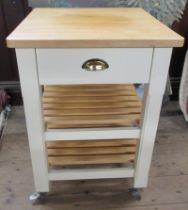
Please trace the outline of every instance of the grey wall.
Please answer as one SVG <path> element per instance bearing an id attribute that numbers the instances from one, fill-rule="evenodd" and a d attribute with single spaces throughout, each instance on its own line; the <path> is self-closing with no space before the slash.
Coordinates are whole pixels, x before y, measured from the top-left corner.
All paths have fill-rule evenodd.
<path id="1" fill-rule="evenodd" d="M 54 2 L 53 5 L 50 5 L 49 2 L 51 1 L 47 0 L 29 0 L 29 2 L 30 6 L 35 7 L 40 7 L 57 6 L 74 7 L 103 7 L 113 5 L 117 0 L 54 0 L 55 4 Z"/>
<path id="2" fill-rule="evenodd" d="M 47 1 L 48 3 L 48 0 L 29 0 L 29 5 L 33 7 L 39 7 L 39 6 L 43 7 L 48 5 Z"/>

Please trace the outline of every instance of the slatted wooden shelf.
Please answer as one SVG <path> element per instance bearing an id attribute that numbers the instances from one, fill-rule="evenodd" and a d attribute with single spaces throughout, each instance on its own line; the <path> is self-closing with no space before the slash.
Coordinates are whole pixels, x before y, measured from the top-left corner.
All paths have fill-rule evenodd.
<path id="1" fill-rule="evenodd" d="M 57 86 L 44 86 L 43 99 L 43 103 L 44 117 L 46 124 L 47 128 L 78 128 L 101 127 L 116 127 L 125 126 L 129 127 L 138 125 L 140 120 L 141 104 L 140 100 L 136 93 L 134 85 L 61 85 Z"/>
<path id="2" fill-rule="evenodd" d="M 48 142 L 47 145 L 48 159 L 49 165 L 54 166 L 80 165 L 102 164 L 125 163 L 133 163 L 135 158 L 136 148 L 136 139 L 116 139 L 114 140 L 91 140 L 85 141 L 87 140 L 81 141 L 58 141 Z"/>

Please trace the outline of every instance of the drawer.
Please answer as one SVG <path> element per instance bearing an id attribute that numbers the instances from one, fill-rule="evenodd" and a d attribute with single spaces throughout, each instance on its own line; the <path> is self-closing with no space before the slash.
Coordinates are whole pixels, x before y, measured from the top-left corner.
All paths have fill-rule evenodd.
<path id="1" fill-rule="evenodd" d="M 39 77 L 40 84 L 104 84 L 127 83 L 147 83 L 149 80 L 153 48 L 129 48 L 123 49 L 111 48 L 109 49 L 36 49 L 37 57 Z M 106 63 L 107 67 L 105 70 L 90 71 L 83 69 L 83 64 L 94 59 L 102 60 Z M 93 66 L 93 62 L 91 62 Z"/>

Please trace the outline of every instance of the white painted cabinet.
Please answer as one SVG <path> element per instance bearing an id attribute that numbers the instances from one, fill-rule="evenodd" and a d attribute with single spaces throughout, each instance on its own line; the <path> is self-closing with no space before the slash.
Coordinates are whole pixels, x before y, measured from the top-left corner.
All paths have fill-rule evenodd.
<path id="1" fill-rule="evenodd" d="M 133 188 L 142 188 L 147 186 L 149 171 L 163 96 L 165 89 L 171 55 L 172 47 L 181 47 L 184 39 L 157 21 L 141 9 L 110 9 L 35 9 L 26 19 L 7 39 L 8 46 L 16 48 L 16 52 L 18 64 L 24 104 L 33 171 L 36 191 L 41 192 L 49 192 L 49 181 L 60 180 L 92 179 L 107 178 L 134 178 Z M 134 84 L 143 83 L 145 90 L 144 99 L 140 100 L 136 93 Z M 78 167 L 67 167 L 74 164 Z M 115 164 L 112 168 L 110 164 Z M 66 165 L 66 169 L 62 167 Z"/>

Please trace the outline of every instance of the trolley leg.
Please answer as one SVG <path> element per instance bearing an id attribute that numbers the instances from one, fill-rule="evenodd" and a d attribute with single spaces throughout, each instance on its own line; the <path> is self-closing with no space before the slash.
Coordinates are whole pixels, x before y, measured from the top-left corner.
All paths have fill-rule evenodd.
<path id="1" fill-rule="evenodd" d="M 35 188 L 36 192 L 48 192 L 49 190 L 48 167 L 46 146 L 45 145 L 45 138 L 44 134 L 45 128 L 42 111 L 42 90 L 39 82 L 37 68 L 36 54 L 35 49 L 16 49 L 16 52 L 19 70 L 23 97 L 26 120 L 27 129 L 30 149 L 31 153 L 31 159 L 34 178 Z"/>
<path id="2" fill-rule="evenodd" d="M 145 107 L 143 111 L 142 121 L 141 126 L 141 133 L 140 138 L 135 167 L 134 182 L 134 188 L 142 188 L 147 187 L 148 181 L 149 172 L 152 156 L 155 140 L 160 113 L 163 96 L 165 90 L 168 72 L 172 49 L 168 48 L 155 48 L 153 55 L 152 66 L 149 84 L 147 85 L 145 103 Z"/>

